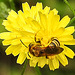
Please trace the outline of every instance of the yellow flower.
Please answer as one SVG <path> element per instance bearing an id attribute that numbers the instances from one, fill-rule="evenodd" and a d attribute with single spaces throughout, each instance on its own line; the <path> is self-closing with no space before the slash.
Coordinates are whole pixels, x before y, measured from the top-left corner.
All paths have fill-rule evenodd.
<path id="1" fill-rule="evenodd" d="M 43 10 L 42 3 L 37 3 L 36 6 L 32 6 L 30 10 L 30 8 L 27 2 L 22 4 L 23 9 L 23 13 L 20 9 L 17 14 L 16 12 L 12 10 L 9 13 L 9 17 L 8 15 L 7 20 L 4 20 L 3 24 L 5 27 L 9 32 L 0 33 L 0 38 L 5 40 L 3 40 L 3 45 L 11 45 L 5 50 L 7 51 L 5 51 L 7 55 L 12 54 L 15 56 L 19 55 L 18 56 L 17 63 L 22 64 L 25 60 L 26 58 L 29 59 L 30 66 L 31 66 L 35 67 L 38 62 L 38 67 L 39 65 L 42 69 L 43 68 L 45 64 L 49 65 L 50 70 L 58 69 L 59 67 L 59 62 L 64 66 L 66 66 L 68 63 L 68 61 L 66 57 L 67 55 L 69 58 L 73 58 L 74 57 L 74 53 L 71 49 L 64 45 L 75 45 L 75 39 L 74 39 L 72 34 L 74 31 L 74 26 L 66 27 L 70 20 L 71 19 L 67 16 L 63 17 L 60 21 L 60 16 L 58 15 L 58 11 L 55 9 L 51 10 L 49 9 L 51 8 L 46 6 Z M 39 45 L 37 46 L 41 49 L 45 50 L 51 43 L 52 41 L 53 43 L 55 38 L 60 45 L 58 46 L 63 49 L 63 51 L 59 53 L 55 54 L 51 53 L 54 55 L 49 55 L 47 56 L 46 54 L 44 55 L 37 56 L 31 53 L 29 49 L 30 49 L 30 44 L 31 46 L 31 50 L 33 50 L 32 46 L 33 47 L 34 45 L 35 51 L 36 49 L 37 44 L 40 44 L 40 47 Z"/>

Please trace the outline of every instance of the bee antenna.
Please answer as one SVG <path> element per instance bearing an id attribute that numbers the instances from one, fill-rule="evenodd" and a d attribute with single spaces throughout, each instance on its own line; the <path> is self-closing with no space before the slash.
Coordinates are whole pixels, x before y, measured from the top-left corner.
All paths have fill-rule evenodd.
<path id="1" fill-rule="evenodd" d="M 36 33 L 34 38 L 36 43 L 41 43 L 39 39 L 39 41 L 36 41 Z"/>
<path id="2" fill-rule="evenodd" d="M 28 48 L 22 41 L 20 38 L 21 43 L 27 48 Z"/>

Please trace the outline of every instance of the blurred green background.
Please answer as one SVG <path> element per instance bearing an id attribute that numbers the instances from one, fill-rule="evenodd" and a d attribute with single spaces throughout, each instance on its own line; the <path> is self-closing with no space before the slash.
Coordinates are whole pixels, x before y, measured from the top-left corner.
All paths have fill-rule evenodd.
<path id="1" fill-rule="evenodd" d="M 43 3 L 43 7 L 48 6 L 50 6 L 51 9 L 56 8 L 59 12 L 59 16 L 60 14 L 61 18 L 66 15 L 69 15 L 70 19 L 71 18 L 73 17 L 73 13 L 72 12 L 69 8 L 64 2 L 63 0 L 0 0 L 0 33 L 6 31 L 2 25 L 3 20 L 6 19 L 7 15 L 8 17 L 8 12 L 12 9 L 16 11 L 16 12 L 21 9 L 22 9 L 22 6 L 21 6 L 23 2 L 28 2 L 30 6 L 34 5 L 38 2 L 42 2 Z M 12 55 L 6 56 L 5 51 L 5 49 L 8 47 L 4 47 L 1 42 L 3 41 L 1 39 L 0 42 L 0 75 L 20 75 L 21 73 L 21 71 L 23 67 L 23 65 L 20 65 L 16 63 L 16 61 L 17 57 L 15 57 Z M 43 75 L 75 75 L 75 57 L 73 60 L 68 58 L 69 62 L 69 64 L 65 67 L 63 67 L 60 63 L 60 68 L 54 71 L 50 71 L 47 65 L 43 68 L 41 69 L 40 67 L 40 70 L 42 74 Z M 35 69 L 35 68 L 29 66 L 29 64 L 28 64 L 25 71 L 24 75 L 37 75 L 37 73 Z M 75 0 L 68 0 L 68 1 L 72 7 L 74 10 L 75 8 Z M 67 46 L 70 47 L 75 53 L 75 46 Z M 74 21 L 71 25 L 75 26 L 75 22 Z M 74 36 L 75 38 L 75 33 L 73 34 Z"/>

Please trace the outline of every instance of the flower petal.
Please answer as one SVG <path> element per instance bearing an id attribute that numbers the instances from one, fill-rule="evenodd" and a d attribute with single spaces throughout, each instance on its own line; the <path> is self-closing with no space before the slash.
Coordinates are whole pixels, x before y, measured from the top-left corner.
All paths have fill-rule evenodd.
<path id="1" fill-rule="evenodd" d="M 52 59 L 52 62 L 55 69 L 59 68 L 59 62 L 57 58 L 56 57 Z"/>
<path id="2" fill-rule="evenodd" d="M 62 27 L 58 29 L 52 33 L 52 37 L 60 37 L 61 35 L 65 30 L 66 29 Z M 60 32 L 59 33 L 59 31 L 60 31 Z"/>
<path id="3" fill-rule="evenodd" d="M 47 24 L 47 20 L 46 15 L 41 13 L 40 11 L 39 13 L 41 25 L 42 28 L 46 29 Z"/>
<path id="4" fill-rule="evenodd" d="M 32 61 L 34 60 L 30 60 L 29 63 L 31 67 L 35 67 L 36 65 L 37 64 Z"/>
<path id="5" fill-rule="evenodd" d="M 11 10 L 9 13 L 9 16 L 6 18 L 9 20 L 13 22 L 15 22 L 13 20 L 17 18 L 18 15 L 17 14 L 15 11 Z"/>
<path id="6" fill-rule="evenodd" d="M 55 9 L 51 10 L 54 12 L 54 15 L 57 15 L 58 13 L 59 12 Z"/>
<path id="7" fill-rule="evenodd" d="M 63 53 L 60 53 L 60 54 L 56 56 L 59 61 L 60 61 L 63 66 L 66 66 L 68 63 L 68 61 L 66 57 Z"/>
<path id="8" fill-rule="evenodd" d="M 64 50 L 65 51 L 63 51 L 66 56 L 68 56 L 68 57 L 73 59 L 74 55 L 75 55 L 73 51 L 69 48 L 65 46 L 63 46 Z"/>
<path id="9" fill-rule="evenodd" d="M 45 7 L 43 12 L 46 14 L 48 14 L 50 10 L 50 7 L 47 6 Z"/>
<path id="10" fill-rule="evenodd" d="M 60 35 L 62 36 L 67 35 L 71 35 L 74 31 L 74 26 L 70 26 L 64 29 L 66 30 Z"/>
<path id="11" fill-rule="evenodd" d="M 47 22 L 47 30 L 49 35 L 51 35 L 52 29 L 52 27 L 51 22 L 54 15 L 54 12 L 52 11 L 50 11 L 48 15 Z"/>
<path id="12" fill-rule="evenodd" d="M 61 41 L 62 44 L 69 45 L 75 45 L 75 39 L 71 40 L 65 41 Z"/>
<path id="13" fill-rule="evenodd" d="M 59 41 L 66 41 L 73 40 L 73 35 L 67 35 L 59 37 L 58 36 Z"/>
<path id="14" fill-rule="evenodd" d="M 54 15 L 51 22 L 52 27 L 52 31 L 55 31 L 57 28 L 59 24 L 60 16 L 58 15 Z"/>
<path id="15" fill-rule="evenodd" d="M 27 56 L 25 52 L 21 52 L 18 57 L 17 62 L 17 63 L 21 64 L 25 61 L 26 57 Z"/>
<path id="16" fill-rule="evenodd" d="M 4 33 L 0 33 L 0 39 L 12 39 L 10 36 L 10 32 L 2 32 Z"/>
<path id="17" fill-rule="evenodd" d="M 48 62 L 50 70 L 54 70 L 55 69 L 53 65 L 52 59 L 49 59 Z"/>
<path id="18" fill-rule="evenodd" d="M 25 21 L 24 13 L 20 10 L 18 12 L 19 19 L 20 19 L 22 23 L 26 24 Z"/>
<path id="19" fill-rule="evenodd" d="M 20 53 L 21 49 L 22 46 L 20 45 L 13 45 L 14 48 L 12 52 L 13 55 L 16 56 Z"/>
<path id="20" fill-rule="evenodd" d="M 2 23 L 8 31 L 11 31 L 16 32 L 17 31 L 16 28 L 15 28 L 12 26 L 10 21 L 4 20 L 3 19 L 3 23 Z M 13 19 L 13 21 L 14 21 L 14 20 Z M 12 24 L 13 24 L 13 23 L 12 22 Z"/>
<path id="21" fill-rule="evenodd" d="M 37 21 L 33 20 L 32 21 L 33 25 L 32 28 L 33 30 L 38 31 L 42 28 L 41 27 L 39 23 Z"/>
<path id="22" fill-rule="evenodd" d="M 44 57 L 40 57 L 38 63 L 38 67 L 39 65 L 42 69 L 46 63 L 47 65 L 47 59 Z"/>
<path id="23" fill-rule="evenodd" d="M 16 47 L 18 46 L 16 46 L 11 45 L 6 49 L 5 53 L 6 51 L 6 55 L 8 55 L 12 53 L 15 48 Z"/>
<path id="24" fill-rule="evenodd" d="M 42 10 L 42 3 L 37 2 L 36 7 L 37 10 Z"/>
<path id="25" fill-rule="evenodd" d="M 70 20 L 71 19 L 67 16 L 66 16 L 62 18 L 58 27 L 60 28 L 61 27 L 66 27 Z"/>
<path id="26" fill-rule="evenodd" d="M 11 44 L 11 40 L 5 40 L 1 42 L 4 43 L 2 44 L 6 46 Z"/>
<path id="27" fill-rule="evenodd" d="M 21 40 L 20 43 L 22 41 L 24 43 L 29 43 L 35 41 L 30 37 L 23 37 L 19 40 Z"/>
<path id="28" fill-rule="evenodd" d="M 28 10 L 29 12 L 30 8 L 29 5 L 26 1 L 25 3 L 22 3 L 22 7 L 24 12 L 26 12 Z"/>
<path id="29" fill-rule="evenodd" d="M 21 43 L 20 39 L 13 39 L 15 40 L 11 40 L 11 44 L 14 45 L 20 44 Z"/>

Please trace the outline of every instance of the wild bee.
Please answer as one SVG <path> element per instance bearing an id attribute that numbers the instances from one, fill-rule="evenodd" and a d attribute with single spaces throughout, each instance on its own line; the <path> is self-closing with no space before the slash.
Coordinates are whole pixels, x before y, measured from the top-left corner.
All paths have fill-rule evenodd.
<path id="1" fill-rule="evenodd" d="M 53 38 L 50 44 L 46 47 L 42 46 L 40 43 L 36 44 L 29 44 L 29 50 L 31 54 L 37 57 L 46 56 L 46 57 L 58 54 L 62 52 L 63 50 L 64 49 L 60 47 L 60 45 L 59 41 L 55 38 Z"/>

